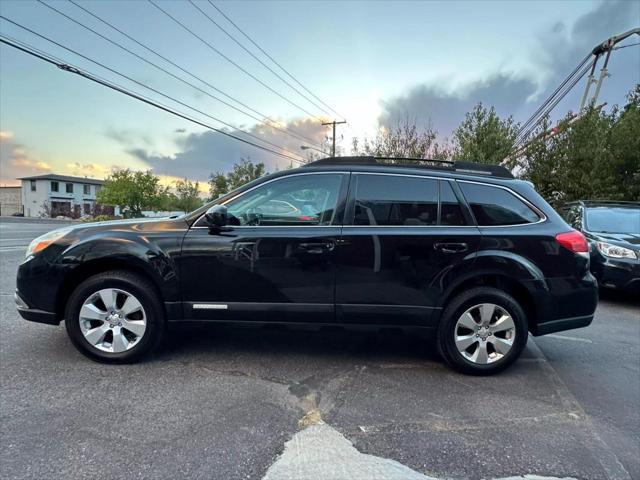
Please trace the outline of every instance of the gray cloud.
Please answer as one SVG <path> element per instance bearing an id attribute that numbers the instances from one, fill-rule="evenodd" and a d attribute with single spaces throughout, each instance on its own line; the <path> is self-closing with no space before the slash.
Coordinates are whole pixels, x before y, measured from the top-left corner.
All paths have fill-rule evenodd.
<path id="1" fill-rule="evenodd" d="M 414 87 L 405 94 L 384 103 L 383 112 L 379 118 L 379 125 L 387 127 L 392 127 L 408 118 L 423 127 L 430 126 L 443 135 L 448 135 L 460 122 L 466 113 L 479 101 L 485 104 L 494 106 L 501 116 L 516 115 L 523 107 L 525 99 L 536 92 L 537 86 L 532 81 L 499 74 L 485 80 L 478 81 L 468 85 L 464 90 L 452 93 L 443 91 L 438 85 L 421 85 Z"/>
<path id="2" fill-rule="evenodd" d="M 282 169 L 290 166 L 290 160 L 276 157 L 271 154 L 214 131 L 207 131 L 200 133 L 191 133 L 180 137 L 175 141 L 180 151 L 174 155 L 160 155 L 143 148 L 131 146 L 125 143 L 127 153 L 143 161 L 157 174 L 184 177 L 196 180 L 206 180 L 210 173 L 219 171 L 227 172 L 242 158 L 250 157 L 253 162 L 264 162 L 268 170 Z M 248 131 L 257 136 L 281 146 L 291 152 L 301 154 L 300 146 L 308 143 L 293 138 L 265 125 L 256 125 Z M 316 122 L 309 120 L 297 120 L 288 123 L 286 127 L 319 143 L 323 140 L 326 130 Z M 235 135 L 255 143 L 255 139 L 248 137 L 242 132 L 228 130 Z"/>
<path id="3" fill-rule="evenodd" d="M 389 127 L 406 118 L 417 121 L 419 125 L 432 127 L 443 136 L 448 136 L 477 101 L 494 106 L 500 115 L 513 115 L 517 121 L 524 121 L 575 66 L 599 43 L 610 37 L 635 27 L 640 14 L 640 3 L 620 0 L 615 2 L 603 2 L 594 9 L 581 17 L 571 27 L 559 21 L 538 34 L 539 48 L 529 54 L 535 64 L 537 75 L 525 77 L 522 73 L 498 73 L 488 78 L 473 82 L 452 93 L 433 83 L 416 85 L 405 93 L 383 102 L 383 111 L 378 120 L 381 126 Z M 640 49 L 636 47 L 614 51 L 609 68 L 612 76 L 605 81 L 599 102 L 620 103 L 624 101 L 624 96 L 640 79 Z M 555 113 L 561 115 L 570 110 L 576 110 L 585 84 L 583 79 L 556 108 Z M 629 39 L 637 42 L 637 37 Z"/>

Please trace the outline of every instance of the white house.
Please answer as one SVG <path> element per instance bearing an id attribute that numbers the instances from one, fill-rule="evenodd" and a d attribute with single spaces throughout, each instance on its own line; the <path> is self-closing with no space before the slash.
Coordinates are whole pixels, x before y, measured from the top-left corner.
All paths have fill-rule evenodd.
<path id="1" fill-rule="evenodd" d="M 25 217 L 36 217 L 49 216 L 54 217 L 61 215 L 78 217 L 85 215 L 93 214 L 97 193 L 105 181 L 89 178 L 49 174 L 19 178 L 22 183 L 21 189 L 22 201 Z M 106 213 L 113 214 L 113 207 Z"/>

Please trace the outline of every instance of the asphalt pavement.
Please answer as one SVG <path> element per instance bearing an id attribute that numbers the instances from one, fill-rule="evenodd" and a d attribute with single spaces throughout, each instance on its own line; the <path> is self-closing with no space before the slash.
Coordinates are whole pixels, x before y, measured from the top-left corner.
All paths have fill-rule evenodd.
<path id="1" fill-rule="evenodd" d="M 162 349 L 143 363 L 113 367 L 92 362 L 74 351 L 63 328 L 26 322 L 19 317 L 12 302 L 16 269 L 30 240 L 59 224 L 0 219 L 0 469 L 3 478 L 151 478 L 238 479 L 421 478 L 487 479 L 529 475 L 597 480 L 640 479 L 640 309 L 636 299 L 615 295 L 603 295 L 592 327 L 531 339 L 520 361 L 501 375 L 485 378 L 459 375 L 443 365 L 428 339 L 392 333 L 367 334 L 337 330 L 319 331 L 219 327 L 207 325 L 170 328 Z"/>

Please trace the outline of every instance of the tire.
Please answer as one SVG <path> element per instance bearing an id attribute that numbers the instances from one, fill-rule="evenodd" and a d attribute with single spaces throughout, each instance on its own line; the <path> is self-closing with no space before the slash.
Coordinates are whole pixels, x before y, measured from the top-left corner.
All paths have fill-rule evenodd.
<path id="1" fill-rule="evenodd" d="M 448 365 L 460 372 L 473 375 L 491 375 L 504 370 L 519 357 L 526 344 L 528 335 L 527 318 L 522 308 L 515 299 L 503 291 L 493 287 L 476 287 L 454 297 L 447 305 L 438 328 L 437 341 L 439 353 Z M 488 327 L 485 321 L 489 318 Z"/>
<path id="2" fill-rule="evenodd" d="M 82 282 L 69 297 L 65 313 L 65 326 L 71 342 L 82 354 L 95 361 L 106 363 L 132 363 L 154 350 L 161 341 L 165 328 L 165 314 L 161 297 L 154 284 L 144 277 L 127 271 L 110 271 L 95 275 Z"/>

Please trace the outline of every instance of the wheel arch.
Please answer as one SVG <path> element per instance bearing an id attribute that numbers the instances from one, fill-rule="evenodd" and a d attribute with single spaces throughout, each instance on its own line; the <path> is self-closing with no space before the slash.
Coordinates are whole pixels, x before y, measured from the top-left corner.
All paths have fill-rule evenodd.
<path id="1" fill-rule="evenodd" d="M 162 289 L 157 280 L 140 262 L 131 259 L 118 257 L 114 258 L 106 257 L 85 262 L 80 264 L 69 273 L 64 279 L 57 293 L 55 307 L 56 319 L 63 320 L 67 301 L 72 292 L 85 280 L 97 274 L 113 271 L 126 271 L 143 277 L 150 281 L 154 286 L 165 311 L 165 318 L 167 314 L 165 300 Z"/>
<path id="2" fill-rule="evenodd" d="M 470 276 L 466 278 L 450 288 L 445 294 L 442 302 L 443 308 L 447 306 L 451 300 L 461 293 L 475 287 L 482 286 L 486 286 L 496 288 L 505 292 L 512 296 L 521 306 L 525 313 L 529 331 L 535 330 L 538 320 L 538 310 L 536 307 L 534 296 L 527 286 L 521 281 L 502 272 L 492 271 L 487 271 Z"/>

